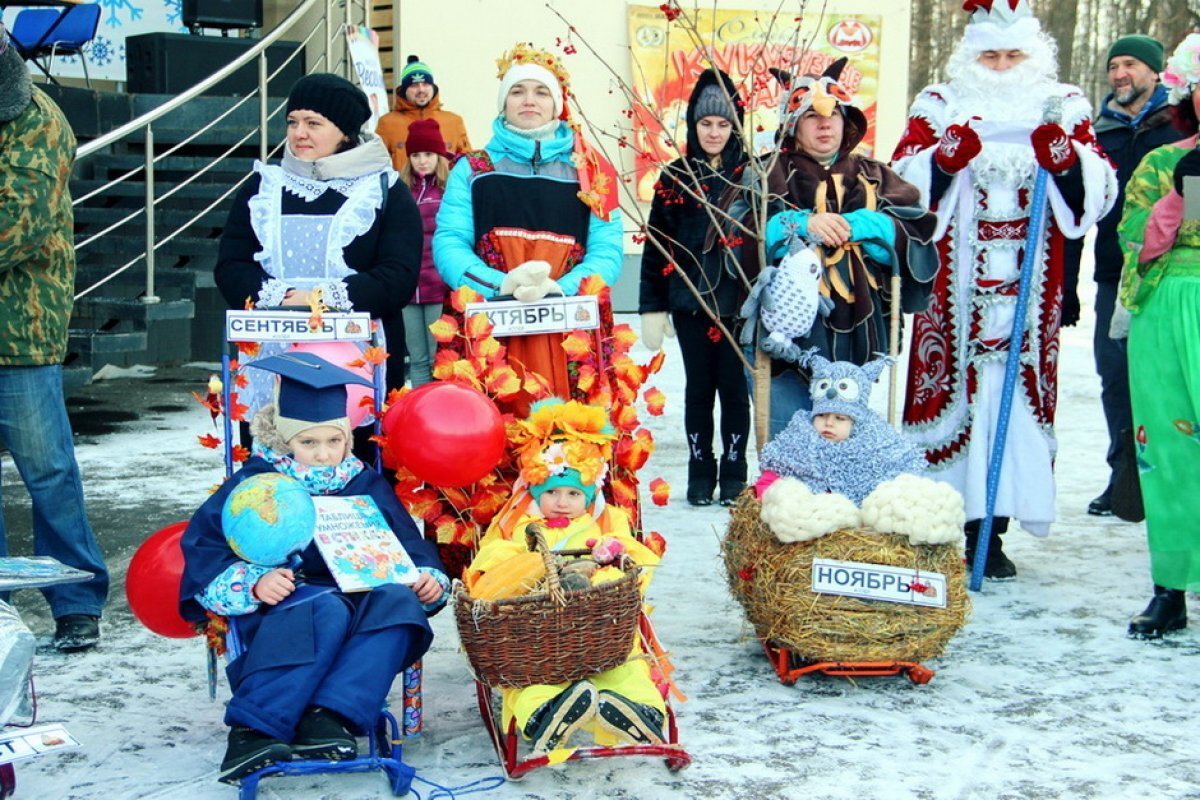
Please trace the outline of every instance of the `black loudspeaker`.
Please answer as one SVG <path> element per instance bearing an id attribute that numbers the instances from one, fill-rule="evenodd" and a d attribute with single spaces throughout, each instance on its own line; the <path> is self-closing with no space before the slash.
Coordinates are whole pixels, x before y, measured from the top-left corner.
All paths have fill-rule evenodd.
<path id="1" fill-rule="evenodd" d="M 252 39 L 165 33 L 152 33 L 126 37 L 127 91 L 131 93 L 179 94 L 231 62 L 258 42 Z M 258 64 L 253 60 L 204 93 L 211 96 L 247 95 L 256 89 L 258 82 Z M 286 97 L 294 83 L 306 73 L 303 49 L 269 82 L 269 96 Z M 266 48 L 268 73 L 274 73 L 302 44 L 298 42 L 279 41 Z"/>
<path id="2" fill-rule="evenodd" d="M 228 29 L 262 28 L 263 22 L 263 0 L 182 0 L 182 19 L 185 26 L 191 29 L 202 27 Z"/>

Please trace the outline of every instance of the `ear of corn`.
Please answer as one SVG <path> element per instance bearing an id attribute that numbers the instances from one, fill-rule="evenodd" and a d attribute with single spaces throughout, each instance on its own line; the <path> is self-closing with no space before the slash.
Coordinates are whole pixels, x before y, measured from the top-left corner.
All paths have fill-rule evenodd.
<path id="1" fill-rule="evenodd" d="M 478 579 L 469 590 L 473 598 L 481 600 L 498 600 L 522 596 L 531 592 L 546 575 L 546 567 L 541 553 L 533 552 L 525 552 L 514 556 L 491 568 Z"/>

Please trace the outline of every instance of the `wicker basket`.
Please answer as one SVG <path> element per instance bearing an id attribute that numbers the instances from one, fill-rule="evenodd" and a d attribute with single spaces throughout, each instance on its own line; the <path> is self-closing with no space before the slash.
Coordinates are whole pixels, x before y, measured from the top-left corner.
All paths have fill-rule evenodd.
<path id="1" fill-rule="evenodd" d="M 911 545 L 905 536 L 848 528 L 810 541 L 785 544 L 778 541 L 759 516 L 761 505 L 749 488 L 736 503 L 722 547 L 731 594 L 742 605 L 759 638 L 784 647 L 808 661 L 865 661 L 920 660 L 938 656 L 965 622 L 970 609 L 961 551 L 953 545 Z M 903 567 L 941 573 L 947 577 L 947 604 L 945 608 L 925 607 L 813 593 L 811 589 L 812 561 L 817 557 Z"/>
<path id="2" fill-rule="evenodd" d="M 558 582 L 557 569 L 547 569 L 547 592 L 498 601 L 474 600 L 460 583 L 455 585 L 455 615 L 462 645 L 476 678 L 489 686 L 519 687 L 575 681 L 618 666 L 630 657 L 641 609 L 637 567 L 625 563 L 623 578 L 585 589 L 564 592 Z M 531 524 L 530 549 L 539 548 L 548 560 L 563 555 L 581 555 L 591 551 L 548 552 L 537 526 Z"/>

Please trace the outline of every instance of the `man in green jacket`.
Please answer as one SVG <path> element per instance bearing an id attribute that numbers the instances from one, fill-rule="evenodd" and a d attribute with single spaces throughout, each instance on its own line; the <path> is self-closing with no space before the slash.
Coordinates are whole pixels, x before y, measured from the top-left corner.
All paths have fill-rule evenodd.
<path id="1" fill-rule="evenodd" d="M 68 186 L 76 143 L 66 118 L 50 98 L 32 84 L 27 70 L 0 23 L 0 447 L 7 448 L 30 493 L 33 507 L 35 553 L 54 557 L 65 564 L 95 574 L 88 582 L 47 587 L 43 590 L 57 624 L 53 645 L 62 652 L 88 649 L 99 641 L 98 621 L 107 596 L 108 574 L 88 520 L 63 394 L 61 364 L 66 352 L 67 330 L 72 307 L 75 266 L 72 209 Z M 7 555 L 6 530 L 0 513 L 0 555 Z"/>

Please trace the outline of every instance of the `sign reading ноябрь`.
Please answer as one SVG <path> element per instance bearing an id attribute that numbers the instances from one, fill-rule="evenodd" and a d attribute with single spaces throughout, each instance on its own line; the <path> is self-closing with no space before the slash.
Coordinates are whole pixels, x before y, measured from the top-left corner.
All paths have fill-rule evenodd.
<path id="1" fill-rule="evenodd" d="M 928 607 L 945 608 L 947 603 L 947 578 L 939 573 L 875 564 L 815 558 L 812 563 L 812 592 L 830 594 Z"/>

